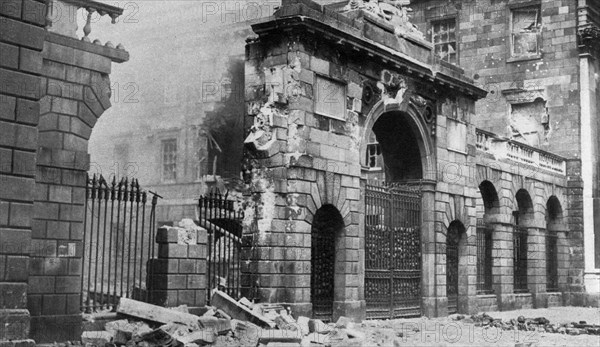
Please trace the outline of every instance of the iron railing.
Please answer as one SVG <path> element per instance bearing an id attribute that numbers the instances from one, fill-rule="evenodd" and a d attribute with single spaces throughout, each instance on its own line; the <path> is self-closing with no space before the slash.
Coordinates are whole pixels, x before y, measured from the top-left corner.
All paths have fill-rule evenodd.
<path id="1" fill-rule="evenodd" d="M 100 310 L 115 310 L 119 299 L 125 297 L 147 301 L 146 282 L 146 268 L 147 260 L 153 258 L 155 251 L 155 210 L 158 196 L 154 194 L 150 199 L 147 193 L 141 189 L 136 179 L 123 178 L 118 183 L 114 177 L 110 185 L 102 175 L 87 178 L 83 242 L 84 246 L 83 255 L 81 285 L 82 290 L 81 301 L 81 310 L 88 313 Z"/>
<path id="2" fill-rule="evenodd" d="M 366 184 L 365 193 L 365 298 L 367 306 L 367 317 L 372 319 L 417 316 L 421 314 L 421 241 L 420 237 L 421 215 L 421 191 L 420 186 L 408 186 L 400 184 L 387 184 L 371 181 Z"/>
<path id="3" fill-rule="evenodd" d="M 207 282 L 208 286 L 207 295 L 209 301 L 213 289 L 217 287 L 236 299 L 240 294 L 241 276 L 240 259 L 242 228 L 241 222 L 244 216 L 243 211 L 236 208 L 234 201 L 228 199 L 227 194 L 223 195 L 217 192 L 212 192 L 208 195 L 199 197 L 199 224 L 208 231 L 208 242 Z"/>
<path id="4" fill-rule="evenodd" d="M 476 235 L 477 257 L 476 261 L 477 263 L 477 279 L 476 286 L 477 294 L 493 294 L 493 290 L 492 261 L 493 263 L 492 252 L 493 248 L 492 229 L 479 218 L 477 221 Z"/>
<path id="5" fill-rule="evenodd" d="M 528 252 L 527 239 L 528 237 L 527 228 L 518 225 L 514 225 L 513 230 L 513 238 L 514 282 L 514 293 L 524 293 L 528 292 L 528 278 L 527 274 Z"/>
<path id="6" fill-rule="evenodd" d="M 547 280 L 546 289 L 547 292 L 556 292 L 559 290 L 558 285 L 558 237 L 556 232 L 552 231 L 548 231 L 546 235 L 546 276 Z"/>

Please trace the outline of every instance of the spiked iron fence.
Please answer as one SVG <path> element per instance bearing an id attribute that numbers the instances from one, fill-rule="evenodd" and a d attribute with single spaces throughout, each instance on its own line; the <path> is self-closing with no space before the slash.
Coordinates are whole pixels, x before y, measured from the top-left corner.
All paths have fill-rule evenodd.
<path id="1" fill-rule="evenodd" d="M 114 310 L 120 298 L 125 297 L 147 301 L 146 282 L 146 263 L 155 255 L 155 209 L 159 195 L 152 193 L 151 197 L 141 189 L 137 179 L 124 178 L 117 182 L 114 177 L 110 184 L 101 176 L 94 175 L 87 180 L 84 228 L 84 247 L 82 269 L 82 286 L 81 306 L 82 312 L 94 312 L 100 310 Z"/>
<path id="2" fill-rule="evenodd" d="M 208 288 L 207 293 L 209 301 L 212 288 L 219 288 L 231 296 L 237 298 L 240 294 L 241 277 L 240 262 L 240 256 L 241 244 L 243 211 L 236 209 L 234 201 L 228 199 L 227 195 L 222 195 L 216 192 L 212 192 L 208 195 L 199 197 L 199 224 L 207 230 L 208 236 L 208 247 L 207 278 Z"/>

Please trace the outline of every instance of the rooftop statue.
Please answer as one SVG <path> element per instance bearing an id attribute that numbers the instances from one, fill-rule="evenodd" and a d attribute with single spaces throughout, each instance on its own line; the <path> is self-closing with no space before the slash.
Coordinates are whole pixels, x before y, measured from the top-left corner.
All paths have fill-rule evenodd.
<path id="1" fill-rule="evenodd" d="M 399 36 L 405 34 L 411 34 L 420 38 L 424 38 L 424 36 L 414 24 L 410 23 L 410 17 L 409 13 L 413 10 L 406 6 L 410 5 L 410 0 L 349 0 L 348 4 L 343 9 L 344 11 L 348 11 L 360 9 L 370 12 L 387 21 L 394 26 L 395 34 Z"/>

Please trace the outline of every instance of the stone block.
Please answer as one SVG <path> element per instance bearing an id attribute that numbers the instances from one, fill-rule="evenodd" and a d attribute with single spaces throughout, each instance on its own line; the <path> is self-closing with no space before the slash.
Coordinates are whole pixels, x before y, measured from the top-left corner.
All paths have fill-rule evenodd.
<path id="1" fill-rule="evenodd" d="M 18 99 L 16 105 L 16 120 L 19 122 L 25 123 L 37 126 L 40 112 L 40 104 L 36 101 L 32 101 L 24 99 Z"/>
<path id="2" fill-rule="evenodd" d="M 42 50 L 45 37 L 45 29 L 31 25 L 15 20 L 4 17 L 0 17 L 0 40 L 37 50 Z"/>
<path id="3" fill-rule="evenodd" d="M 4 0 L 0 6 L 0 14 L 1 14 L 8 17 L 12 17 L 18 19 L 20 19 L 21 15 L 22 3 L 23 0 Z"/>
<path id="4" fill-rule="evenodd" d="M 33 0 L 22 0 L 23 4 L 22 17 L 23 20 L 40 26 L 46 26 L 46 3 Z"/>
<path id="5" fill-rule="evenodd" d="M 113 334 L 107 331 L 84 331 L 81 337 L 82 343 L 87 346 L 88 344 L 94 346 L 104 346 L 108 344 L 112 341 Z"/>
<path id="6" fill-rule="evenodd" d="M 26 307 L 27 301 L 27 283 L 0 283 L 0 304 L 3 309 L 22 309 Z"/>
<path id="7" fill-rule="evenodd" d="M 187 258 L 188 254 L 188 245 L 170 244 L 158 244 L 158 257 L 163 259 L 174 258 Z"/>
<path id="8" fill-rule="evenodd" d="M 3 323 L 0 327 L 0 335 L 5 341 L 26 339 L 29 335 L 29 322 L 30 316 L 26 309 L 12 309 L 4 308 L 0 310 L 0 314 L 3 318 Z M 16 342 L 13 343 L 21 343 L 25 346 L 33 346 L 36 344 L 32 344 L 28 341 Z"/>
<path id="9" fill-rule="evenodd" d="M 87 69 L 107 74 L 111 74 L 111 62 L 110 58 L 101 55 L 83 51 L 79 51 L 74 57 L 74 65 Z"/>
<path id="10" fill-rule="evenodd" d="M 0 43 L 0 67 L 7 67 L 11 68 L 16 69 L 18 68 L 19 60 L 19 48 L 13 45 L 2 43 Z"/>
<path id="11" fill-rule="evenodd" d="M 49 294 L 47 295 L 43 295 L 42 302 L 42 315 L 62 315 L 66 314 L 66 295 L 57 295 Z M 46 287 L 46 293 L 51 292 Z"/>
<path id="12" fill-rule="evenodd" d="M 30 227 L 33 213 L 33 203 L 21 203 L 13 202 L 10 206 L 11 208 L 9 221 L 8 225 L 12 227 Z"/>
<path id="13" fill-rule="evenodd" d="M 54 112 L 69 115 L 78 116 L 78 102 L 74 100 L 56 97 L 52 98 L 52 104 L 51 111 Z"/>
<path id="14" fill-rule="evenodd" d="M 66 69 L 66 80 L 72 82 L 84 85 L 89 85 L 91 82 L 91 71 L 81 68 L 74 66 L 68 66 Z"/>
<path id="15" fill-rule="evenodd" d="M 2 93 L 20 96 L 32 99 L 39 99 L 41 95 L 40 87 L 41 83 L 41 77 L 30 75 L 20 72 L 9 70 L 0 69 L 0 92 Z M 0 23 L 3 18 L 0 18 Z"/>
<path id="16" fill-rule="evenodd" d="M 34 181 L 30 178 L 7 176 L 2 177 L 3 182 L 0 186 L 0 194 L 3 198 L 8 200 L 25 201 L 33 201 L 34 194 L 33 190 L 34 186 Z"/>
<path id="17" fill-rule="evenodd" d="M 314 72 L 329 76 L 330 70 L 330 64 L 328 61 L 311 56 L 310 59 L 310 69 Z"/>
<path id="18" fill-rule="evenodd" d="M 35 50 L 31 50 L 26 48 L 21 47 L 19 57 L 19 69 L 23 71 L 32 73 L 37 74 L 41 72 L 42 64 L 42 56 L 40 52 Z"/>

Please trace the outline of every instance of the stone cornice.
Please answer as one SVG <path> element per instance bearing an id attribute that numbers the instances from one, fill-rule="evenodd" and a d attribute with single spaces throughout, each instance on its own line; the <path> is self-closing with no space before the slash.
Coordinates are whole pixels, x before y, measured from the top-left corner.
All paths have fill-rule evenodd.
<path id="1" fill-rule="evenodd" d="M 369 37 L 369 30 L 377 30 L 378 26 L 366 22 L 353 20 L 335 12 L 320 12 L 301 3 L 281 7 L 275 15 L 251 26 L 253 31 L 261 37 L 273 35 L 287 35 L 293 33 L 314 34 L 337 45 L 344 45 L 350 50 L 358 51 L 372 59 L 379 60 L 383 64 L 417 77 L 428 80 L 441 87 L 455 90 L 476 99 L 482 98 L 487 94 L 484 90 L 473 85 L 471 80 L 464 76 L 461 69 L 440 64 L 432 64 L 433 55 L 428 47 L 409 42 L 401 37 L 397 37 L 390 33 L 391 36 L 381 35 L 384 43 L 376 41 Z M 425 58 L 420 61 L 405 52 L 412 49 Z M 394 43 L 399 46 L 392 49 Z"/>
<path id="2" fill-rule="evenodd" d="M 118 49 L 87 42 L 48 31 L 46 34 L 46 41 L 96 54 L 109 58 L 112 62 L 119 63 L 125 62 L 129 60 L 129 53 L 123 49 Z"/>

